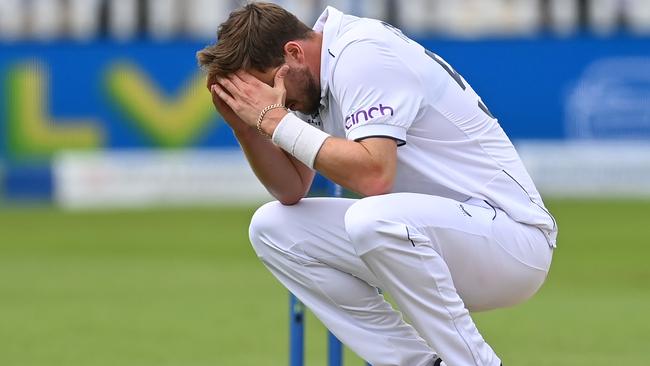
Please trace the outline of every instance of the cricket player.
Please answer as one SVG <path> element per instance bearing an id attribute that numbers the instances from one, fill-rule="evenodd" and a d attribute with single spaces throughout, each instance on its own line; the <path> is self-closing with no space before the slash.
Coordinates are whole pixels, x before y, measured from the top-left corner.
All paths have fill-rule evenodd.
<path id="1" fill-rule="evenodd" d="M 374 366 L 499 366 L 502 362 L 477 329 L 469 313 L 515 305 L 535 295 L 547 276 L 558 229 L 508 137 L 469 83 L 443 59 L 382 21 L 353 17 L 328 6 L 312 30 L 277 4 L 253 3 L 234 11 L 218 29 L 218 42 L 197 53 L 200 65 L 208 72 L 208 84 L 215 105 L 234 132 L 255 174 L 277 200 L 258 209 L 250 224 L 250 240 L 259 258 L 280 282 L 296 295 L 341 341 Z M 305 198 L 316 171 L 364 197 L 360 199 L 329 198 Z M 377 287 L 390 294 L 405 317 L 384 300 Z"/>

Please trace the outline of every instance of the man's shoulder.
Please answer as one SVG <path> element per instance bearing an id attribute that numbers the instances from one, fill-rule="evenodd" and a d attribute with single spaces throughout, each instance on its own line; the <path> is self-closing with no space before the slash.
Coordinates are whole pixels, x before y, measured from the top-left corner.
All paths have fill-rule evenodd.
<path id="1" fill-rule="evenodd" d="M 388 45 L 384 32 L 381 22 L 373 19 L 363 18 L 359 18 L 351 16 L 344 16 L 340 29 L 335 39 L 329 47 L 330 52 L 335 58 L 351 46 L 357 45 L 361 45 L 365 43 L 373 43 L 379 45 Z"/>
<path id="2" fill-rule="evenodd" d="M 333 89 L 343 88 L 354 86 L 360 82 L 366 85 L 384 85 L 388 83 L 411 83 L 419 77 L 414 75 L 414 68 L 407 64 L 413 60 L 407 55 L 417 53 L 411 47 L 418 45 L 413 41 L 408 42 L 398 38 L 391 27 L 370 19 L 360 19 L 368 24 L 355 25 L 343 33 L 330 45 L 328 52 L 332 59 L 329 65 L 329 78 Z"/>
<path id="3" fill-rule="evenodd" d="M 379 20 L 344 15 L 339 30 L 327 50 L 329 54 L 333 59 L 332 66 L 333 71 L 341 64 L 340 59 L 345 59 L 345 66 L 355 65 L 361 66 L 389 59 L 394 62 L 405 63 L 411 54 L 422 53 L 423 47 L 417 42 L 409 38 L 398 29 L 387 23 Z"/>

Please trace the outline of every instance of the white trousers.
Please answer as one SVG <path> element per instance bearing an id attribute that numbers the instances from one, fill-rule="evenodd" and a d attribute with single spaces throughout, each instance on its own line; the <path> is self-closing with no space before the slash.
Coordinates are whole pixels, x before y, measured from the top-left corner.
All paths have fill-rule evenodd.
<path id="1" fill-rule="evenodd" d="M 265 204 L 253 216 L 250 228 L 250 239 L 257 254 L 270 271 L 316 315 L 332 333 L 361 357 L 375 366 L 432 366 L 438 354 L 447 366 L 499 366 L 501 361 L 476 328 L 469 311 L 485 310 L 514 305 L 531 297 L 544 282 L 551 262 L 552 251 L 539 229 L 512 221 L 504 212 L 475 199 L 462 203 L 445 198 L 411 193 L 397 193 L 360 199 L 324 198 L 304 199 L 294 206 L 284 206 L 276 202 Z M 385 300 L 377 288 L 390 294 L 409 322 Z"/>

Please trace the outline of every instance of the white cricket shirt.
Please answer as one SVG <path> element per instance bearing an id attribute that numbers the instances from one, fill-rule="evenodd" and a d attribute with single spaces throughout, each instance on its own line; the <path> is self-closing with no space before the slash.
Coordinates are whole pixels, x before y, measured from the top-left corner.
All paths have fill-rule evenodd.
<path id="1" fill-rule="evenodd" d="M 398 163 L 393 192 L 414 192 L 445 197 L 460 201 L 477 198 L 501 209 L 518 222 L 535 226 L 544 232 L 551 246 L 555 246 L 557 227 L 555 220 L 545 207 L 542 199 L 510 140 L 471 87 L 449 64 L 388 24 L 375 20 L 346 15 L 329 6 L 317 21 L 314 30 L 323 33 L 323 42 L 321 64 L 321 107 L 318 115 L 308 120 L 332 135 L 357 141 L 370 137 L 382 136 L 395 139 L 399 146 L 397 151 Z"/>

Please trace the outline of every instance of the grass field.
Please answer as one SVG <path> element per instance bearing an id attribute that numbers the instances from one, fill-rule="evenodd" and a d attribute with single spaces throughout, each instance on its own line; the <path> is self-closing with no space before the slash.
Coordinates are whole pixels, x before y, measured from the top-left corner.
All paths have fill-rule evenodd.
<path id="1" fill-rule="evenodd" d="M 0 366 L 116 366 L 210 365 L 217 366 L 287 366 L 287 294 L 258 261 L 247 241 L 247 224 L 254 208 L 227 208 L 120 212 L 66 213 L 50 208 L 0 210 Z M 531 301 L 515 308 L 476 315 L 480 330 L 509 366 L 535 365 L 572 366 L 650 365 L 650 203 L 556 201 L 548 203 L 560 223 L 560 237 L 551 274 L 543 290 Z M 308 366 L 325 366 L 325 332 L 313 317 L 308 319 Z M 362 365 L 348 351 L 347 365 Z"/>

